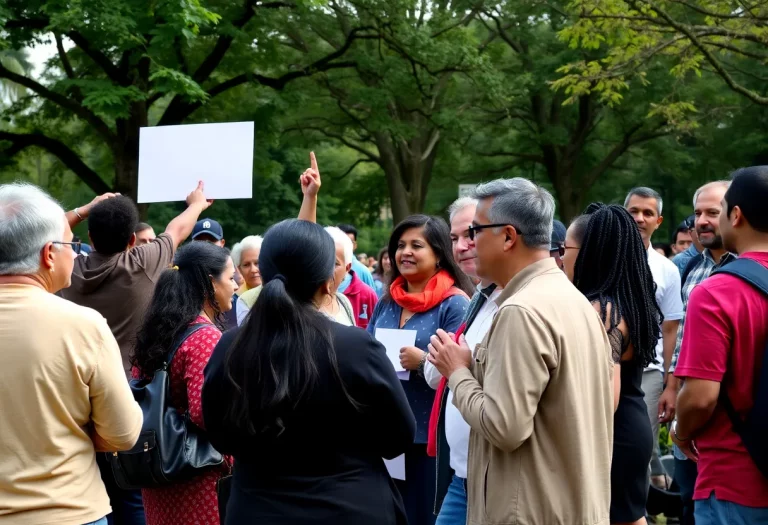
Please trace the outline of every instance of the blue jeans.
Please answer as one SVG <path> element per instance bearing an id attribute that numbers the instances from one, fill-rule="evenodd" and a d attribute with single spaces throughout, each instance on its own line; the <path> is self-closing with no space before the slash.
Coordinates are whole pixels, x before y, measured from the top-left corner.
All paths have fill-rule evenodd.
<path id="1" fill-rule="evenodd" d="M 97 463 L 100 469 L 102 480 L 104 482 L 113 512 L 107 516 L 107 521 L 108 525 L 146 525 L 145 517 L 142 498 L 140 490 L 124 490 L 119 488 L 116 483 L 113 473 L 104 453 L 97 453 Z M 102 525 L 98 521 L 97 525 Z"/>
<path id="2" fill-rule="evenodd" d="M 466 525 L 467 517 L 467 503 L 466 480 L 454 475 L 445 497 L 435 525 Z"/>
<path id="3" fill-rule="evenodd" d="M 695 521 L 694 511 L 695 507 L 693 497 L 697 475 L 697 463 L 687 459 L 678 459 L 676 454 L 675 461 L 674 481 L 678 484 L 682 501 L 683 513 L 681 519 L 681 525 L 694 525 Z"/>
<path id="4" fill-rule="evenodd" d="M 105 517 L 98 520 L 84 525 L 107 525 L 108 521 L 106 517 Z"/>
<path id="5" fill-rule="evenodd" d="M 695 505 L 695 520 L 697 525 L 759 525 L 768 524 L 768 508 L 757 508 L 740 505 L 730 502 L 717 500 L 714 493 L 707 500 L 696 500 Z"/>

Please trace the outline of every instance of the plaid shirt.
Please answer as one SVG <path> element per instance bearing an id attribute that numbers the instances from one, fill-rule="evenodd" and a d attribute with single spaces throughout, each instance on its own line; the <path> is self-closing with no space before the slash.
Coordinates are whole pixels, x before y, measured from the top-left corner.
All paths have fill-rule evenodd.
<path id="1" fill-rule="evenodd" d="M 700 262 L 691 270 L 682 286 L 681 290 L 684 312 L 687 312 L 688 302 L 693 289 L 711 275 L 714 270 L 726 264 L 737 257 L 734 254 L 727 252 L 723 255 L 719 263 L 715 262 L 708 249 L 704 249 L 700 256 Z M 685 319 L 685 314 L 679 324 L 676 339 L 676 343 L 669 371 L 672 373 L 678 360 L 682 342 Z"/>

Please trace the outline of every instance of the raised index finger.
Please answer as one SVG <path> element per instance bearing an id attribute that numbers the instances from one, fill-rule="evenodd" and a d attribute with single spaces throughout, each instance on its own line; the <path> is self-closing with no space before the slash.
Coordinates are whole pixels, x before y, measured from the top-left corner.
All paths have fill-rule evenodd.
<path id="1" fill-rule="evenodd" d="M 316 159 L 314 152 L 310 152 L 310 158 L 311 168 L 317 172 L 318 173 L 320 172 L 319 171 Z"/>

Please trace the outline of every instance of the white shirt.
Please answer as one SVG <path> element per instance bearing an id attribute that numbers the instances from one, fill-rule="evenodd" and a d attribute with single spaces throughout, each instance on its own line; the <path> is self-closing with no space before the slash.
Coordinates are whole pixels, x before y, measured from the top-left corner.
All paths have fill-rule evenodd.
<path id="1" fill-rule="evenodd" d="M 467 478 L 468 449 L 470 432 L 470 426 L 466 423 L 458 409 L 453 404 L 453 393 L 449 389 L 446 401 L 445 427 L 446 437 L 450 450 L 450 466 L 455 471 L 455 475 L 463 479 Z M 504 289 L 497 287 L 485 302 L 467 331 L 464 335 L 468 345 L 474 353 L 476 346 L 481 343 L 488 331 L 498 310 L 498 306 L 495 301 Z M 424 372 L 425 377 L 432 388 L 438 388 L 441 375 L 431 363 L 426 362 Z"/>
<path id="2" fill-rule="evenodd" d="M 676 265 L 651 247 L 648 248 L 648 262 L 656 288 L 656 300 L 664 317 L 664 321 L 673 321 L 683 319 L 684 313 L 681 292 L 681 280 L 680 273 Z M 656 347 L 656 354 L 658 363 L 652 363 L 644 370 L 658 370 L 663 372 L 663 337 L 659 337 Z"/>

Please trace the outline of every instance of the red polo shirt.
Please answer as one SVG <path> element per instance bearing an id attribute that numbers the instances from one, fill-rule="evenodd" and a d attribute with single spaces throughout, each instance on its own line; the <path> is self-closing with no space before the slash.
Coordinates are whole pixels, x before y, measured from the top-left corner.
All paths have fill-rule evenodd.
<path id="1" fill-rule="evenodd" d="M 675 375 L 682 378 L 687 377 L 720 382 L 736 409 L 744 418 L 753 405 L 757 379 L 762 366 L 763 354 L 768 338 L 768 297 L 739 278 L 721 273 L 707 279 L 692 290 L 687 310 L 681 351 Z M 718 404 L 709 423 L 695 439 L 699 452 L 698 475 L 694 495 L 695 500 L 708 499 L 713 491 L 717 499 L 751 507 L 768 507 L 768 480 L 760 473 L 734 430 L 725 410 Z M 768 269 L 768 253 L 762 252 L 744 253 L 741 258 L 754 259 Z"/>

